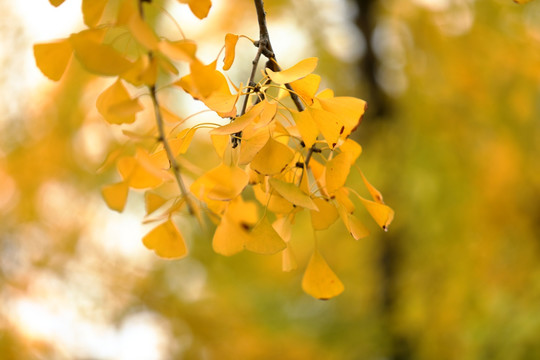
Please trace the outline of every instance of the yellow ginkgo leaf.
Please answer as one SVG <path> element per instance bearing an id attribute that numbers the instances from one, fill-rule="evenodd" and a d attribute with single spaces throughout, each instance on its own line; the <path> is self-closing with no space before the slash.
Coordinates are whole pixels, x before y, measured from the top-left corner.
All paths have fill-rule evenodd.
<path id="1" fill-rule="evenodd" d="M 361 175 L 364 183 L 374 201 L 380 204 L 384 204 L 383 197 L 381 193 L 372 185 L 369 182 L 362 172 L 360 172 Z"/>
<path id="2" fill-rule="evenodd" d="M 324 110 L 333 114 L 340 119 L 340 124 L 344 127 L 340 129 L 339 136 L 343 139 L 347 138 L 359 125 L 367 108 L 367 103 L 363 100 L 352 97 L 334 97 L 329 99 L 318 98 L 319 103 Z"/>
<path id="3" fill-rule="evenodd" d="M 165 204 L 168 200 L 155 193 L 148 191 L 145 194 L 145 201 L 146 215 L 148 215 L 152 213 Z"/>
<path id="4" fill-rule="evenodd" d="M 350 200 L 349 196 L 349 192 L 345 187 L 341 187 L 343 188 L 338 189 L 334 195 L 336 200 L 340 206 L 342 208 L 348 213 L 353 213 L 355 209 L 355 207 L 354 203 Z"/>
<path id="5" fill-rule="evenodd" d="M 217 167 L 209 171 L 194 182 L 191 186 L 191 190 L 198 198 L 202 200 L 206 197 L 213 200 L 230 200 L 236 198 L 243 190 L 248 183 L 249 177 L 245 171 L 238 167 L 222 164 Z"/>
<path id="6" fill-rule="evenodd" d="M 212 4 L 211 0 L 177 0 L 181 3 L 188 4 L 191 10 L 194 15 L 201 19 L 205 18 L 208 14 Z"/>
<path id="7" fill-rule="evenodd" d="M 287 214 L 295 209 L 292 203 L 286 200 L 282 197 L 276 193 L 265 192 L 259 185 L 253 187 L 254 193 L 257 200 L 265 207 L 270 211 L 276 214 Z"/>
<path id="8" fill-rule="evenodd" d="M 153 30 L 141 17 L 139 13 L 134 13 L 131 17 L 127 24 L 130 32 L 137 41 L 138 42 L 145 47 L 150 50 L 156 50 L 158 47 L 159 39 Z"/>
<path id="9" fill-rule="evenodd" d="M 261 112 L 260 117 L 255 119 L 255 125 L 254 130 L 261 128 L 267 128 L 269 124 L 275 117 L 277 113 L 278 107 L 278 102 L 270 102 L 266 99 L 261 102 L 263 104 L 263 108 Z"/>
<path id="10" fill-rule="evenodd" d="M 383 230 L 387 231 L 389 226 L 392 221 L 394 217 L 394 212 L 391 208 L 386 205 L 373 201 L 368 200 L 362 197 L 359 198 L 372 217 Z"/>
<path id="11" fill-rule="evenodd" d="M 356 161 L 357 159 L 361 154 L 362 152 L 362 148 L 360 144 L 359 144 L 355 141 L 349 138 L 347 138 L 340 146 L 339 148 L 342 152 L 350 154 L 349 158 L 352 166 Z"/>
<path id="12" fill-rule="evenodd" d="M 271 225 L 265 216 L 251 231 L 245 243 L 245 248 L 249 251 L 260 254 L 268 254 L 266 255 L 274 254 L 286 248 L 286 244 L 285 243 Z"/>
<path id="13" fill-rule="evenodd" d="M 127 71 L 133 65 L 126 58 L 109 45 L 103 44 L 96 41 L 96 37 L 92 32 L 94 30 L 86 30 L 79 33 L 70 35 L 70 40 L 76 57 L 83 66 L 89 71 L 99 75 L 112 76 L 119 75 Z"/>
<path id="14" fill-rule="evenodd" d="M 176 225 L 175 225 L 171 219 L 159 225 L 142 238 L 143 244 L 149 249 L 154 251 L 160 257 L 168 259 L 178 259 L 186 256 L 188 252 L 186 245 L 182 236 Z"/>
<path id="15" fill-rule="evenodd" d="M 102 187 L 102 195 L 105 201 L 109 208 L 118 212 L 122 212 L 124 209 L 128 194 L 128 186 L 124 181 L 119 183 L 113 184 Z"/>
<path id="16" fill-rule="evenodd" d="M 204 65 L 198 61 L 193 61 L 190 66 L 191 73 L 178 80 L 175 84 L 181 87 L 194 98 L 202 101 L 211 109 L 215 111 L 223 117 L 231 117 L 236 115 L 235 105 L 238 98 L 239 94 L 233 95 L 229 88 L 227 80 L 224 75 L 215 69 L 215 62 L 208 65 Z"/>
<path id="17" fill-rule="evenodd" d="M 309 74 L 303 78 L 295 81 L 290 84 L 293 89 L 298 96 L 303 99 L 306 104 L 310 106 L 313 102 L 313 99 L 319 87 L 321 80 L 321 76 L 314 74 Z"/>
<path id="18" fill-rule="evenodd" d="M 350 156 L 348 153 L 340 153 L 332 159 L 327 162 L 326 167 L 325 177 L 326 183 L 326 190 L 328 194 L 332 196 L 337 190 L 343 187 L 346 181 L 349 174 L 351 165 Z"/>
<path id="19" fill-rule="evenodd" d="M 183 130 L 179 133 L 175 139 L 170 139 L 170 145 L 174 155 L 177 156 L 181 154 L 185 154 L 187 151 L 193 139 L 196 132 L 196 128 L 188 128 Z"/>
<path id="20" fill-rule="evenodd" d="M 143 110 L 142 106 L 137 99 L 132 99 L 126 88 L 120 79 L 118 79 L 98 97 L 96 104 L 97 109 L 107 122 L 114 124 L 132 123 L 135 121 L 137 112 Z"/>
<path id="21" fill-rule="evenodd" d="M 344 287 L 342 283 L 335 273 L 332 270 L 316 248 L 308 264 L 302 280 L 302 289 L 308 294 L 317 299 L 323 300 L 327 300 L 340 294 L 344 291 Z"/>
<path id="22" fill-rule="evenodd" d="M 341 135 L 344 133 L 345 127 L 341 119 L 332 113 L 323 109 L 312 107 L 310 107 L 306 110 L 309 111 L 314 122 L 321 133 L 324 137 L 328 145 L 331 149 L 335 148 Z"/>
<path id="23" fill-rule="evenodd" d="M 196 43 L 191 40 L 181 40 L 172 42 L 167 40 L 161 40 L 157 46 L 159 51 L 170 59 L 177 61 L 184 61 L 190 63 L 195 60 L 196 60 L 196 56 L 195 56 L 197 48 Z"/>
<path id="24" fill-rule="evenodd" d="M 228 33 L 227 32 L 225 39 L 225 54 L 224 61 L 223 70 L 229 70 L 233 63 L 235 58 L 235 49 L 239 36 L 234 34 Z"/>
<path id="25" fill-rule="evenodd" d="M 338 212 L 335 206 L 330 202 L 322 198 L 316 198 L 312 199 L 318 208 L 318 210 L 312 210 L 310 211 L 312 226 L 314 230 L 322 230 L 326 229 L 336 221 L 339 216 Z"/>
<path id="26" fill-rule="evenodd" d="M 344 221 L 346 227 L 355 240 L 359 240 L 360 239 L 368 236 L 370 232 L 367 228 L 357 217 L 350 213 L 346 213 L 347 222 Z"/>
<path id="27" fill-rule="evenodd" d="M 162 117 L 166 122 L 177 125 L 177 126 L 182 124 L 185 120 L 173 112 L 162 106 L 160 106 L 160 109 Z"/>
<path id="28" fill-rule="evenodd" d="M 53 6 L 57 7 L 61 5 L 65 0 L 49 0 L 49 1 Z"/>
<path id="29" fill-rule="evenodd" d="M 285 84 L 290 83 L 306 76 L 314 71 L 317 65 L 318 60 L 316 57 L 312 57 L 303 60 L 298 63 L 290 68 L 281 71 L 275 72 L 268 68 L 266 68 L 266 72 L 272 81 L 278 84 Z"/>
<path id="30" fill-rule="evenodd" d="M 233 222 L 226 217 L 223 217 L 222 220 L 216 229 L 213 237 L 212 246 L 214 251 L 219 254 L 227 256 L 233 255 L 239 252 L 243 251 L 245 243 L 249 236 L 246 228 L 244 228 L 240 225 Z"/>
<path id="31" fill-rule="evenodd" d="M 296 205 L 312 210 L 318 210 L 316 205 L 311 198 L 298 187 L 292 183 L 285 182 L 275 178 L 270 178 L 269 182 L 273 189 L 278 193 L 285 199 Z"/>
<path id="32" fill-rule="evenodd" d="M 294 158 L 294 152 L 287 146 L 271 138 L 269 139 L 263 148 L 256 154 L 251 163 L 251 168 L 261 174 L 268 175 L 274 175 L 279 173 L 286 169 L 289 164 Z"/>
<path id="33" fill-rule="evenodd" d="M 319 129 L 314 121 L 310 111 L 305 111 L 299 112 L 293 111 L 292 114 L 295 123 L 304 143 L 307 148 L 310 148 L 315 142 L 319 133 Z"/>
<path id="34" fill-rule="evenodd" d="M 118 160 L 117 164 L 117 168 L 124 181 L 131 187 L 137 189 L 154 188 L 160 185 L 163 181 L 163 179 L 153 173 L 148 171 L 133 157 L 123 157 Z"/>
<path id="35" fill-rule="evenodd" d="M 240 155 L 238 161 L 240 165 L 244 165 L 250 163 L 258 152 L 263 148 L 268 141 L 270 135 L 268 129 L 262 128 L 255 130 L 253 126 L 248 126 L 250 127 L 245 128 L 242 134 L 242 141 L 240 147 Z"/>
<path id="36" fill-rule="evenodd" d="M 515 3 L 520 4 L 524 4 L 529 2 L 533 0 L 513 0 Z"/>
<path id="37" fill-rule="evenodd" d="M 89 27 L 95 27 L 98 23 L 101 18 L 108 0 L 82 0 L 82 10 L 84 23 Z"/>
<path id="38" fill-rule="evenodd" d="M 66 69 L 73 52 L 69 39 L 64 39 L 59 41 L 50 43 L 35 44 L 33 48 L 35 60 L 38 67 L 45 76 L 52 80 L 59 81 Z"/>
<path id="39" fill-rule="evenodd" d="M 120 118 L 124 118 L 134 116 L 138 112 L 142 111 L 144 109 L 140 102 L 139 102 L 137 98 L 129 99 L 111 105 L 108 109 L 108 114 Z"/>

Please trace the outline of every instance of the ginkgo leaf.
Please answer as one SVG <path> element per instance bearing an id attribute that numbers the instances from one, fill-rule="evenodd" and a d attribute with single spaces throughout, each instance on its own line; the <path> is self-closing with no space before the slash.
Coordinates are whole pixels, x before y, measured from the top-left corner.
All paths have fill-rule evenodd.
<path id="1" fill-rule="evenodd" d="M 64 39 L 59 41 L 50 43 L 35 44 L 33 47 L 36 64 L 43 74 L 53 81 L 59 81 L 66 69 L 73 52 L 69 39 Z"/>
<path id="2" fill-rule="evenodd" d="M 315 107 L 309 107 L 307 110 L 310 112 L 311 116 L 317 127 L 325 139 L 330 148 L 333 149 L 335 148 L 341 135 L 345 129 L 344 125 L 340 118 L 330 112 L 323 109 L 313 108 Z"/>
<path id="3" fill-rule="evenodd" d="M 165 204 L 168 200 L 157 194 L 149 191 L 148 190 L 145 194 L 145 201 L 146 215 L 148 215 L 152 213 Z"/>
<path id="4" fill-rule="evenodd" d="M 321 76 L 314 74 L 309 74 L 303 78 L 290 83 L 291 86 L 297 95 L 304 100 L 307 105 L 311 105 L 318 89 L 321 81 Z"/>
<path id="5" fill-rule="evenodd" d="M 162 117 L 166 122 L 171 123 L 176 125 L 180 125 L 186 120 L 179 116 L 175 113 L 160 105 L 160 109 Z"/>
<path id="6" fill-rule="evenodd" d="M 236 166 L 229 166 L 222 164 L 217 167 L 209 171 L 195 181 L 191 186 L 191 190 L 193 194 L 202 200 L 206 197 L 215 200 L 230 200 L 236 198 L 243 190 L 248 183 L 249 177 L 245 171 Z"/>
<path id="7" fill-rule="evenodd" d="M 105 201 L 109 208 L 118 212 L 122 212 L 125 206 L 128 194 L 129 187 L 124 181 L 119 183 L 113 184 L 102 187 L 102 195 Z"/>
<path id="8" fill-rule="evenodd" d="M 128 22 L 128 28 L 133 36 L 139 43 L 145 47 L 150 50 L 156 50 L 158 46 L 159 39 L 153 30 L 141 17 L 138 13 L 134 13 Z"/>
<path id="9" fill-rule="evenodd" d="M 254 193 L 257 200 L 270 211 L 276 214 L 287 214 L 295 209 L 292 203 L 288 201 L 276 193 L 265 192 L 260 185 L 253 187 Z"/>
<path id="10" fill-rule="evenodd" d="M 244 165 L 252 162 L 252 161 L 255 156 L 265 145 L 267 143 L 270 136 L 268 129 L 264 128 L 253 130 L 254 126 L 250 126 L 252 127 L 245 128 L 242 134 L 242 141 L 240 147 L 240 155 L 238 161 L 239 165 Z"/>
<path id="11" fill-rule="evenodd" d="M 519 4 L 523 4 L 533 1 L 531 0 L 513 0 L 515 3 Z"/>
<path id="12" fill-rule="evenodd" d="M 173 41 L 163 40 L 158 43 L 157 47 L 160 52 L 164 55 L 173 60 L 180 61 L 191 62 L 196 60 L 195 54 L 197 49 L 196 43 L 191 40 L 182 40 L 171 42 Z"/>
<path id="13" fill-rule="evenodd" d="M 137 99 L 131 99 L 130 95 L 120 79 L 118 79 L 98 97 L 96 104 L 97 109 L 107 122 L 114 124 L 134 123 L 136 117 L 136 113 L 144 109 Z"/>
<path id="14" fill-rule="evenodd" d="M 350 154 L 349 158 L 352 166 L 356 161 L 357 159 L 361 154 L 362 152 L 362 148 L 360 144 L 359 144 L 355 141 L 349 138 L 347 138 L 340 146 L 339 148 L 342 152 Z"/>
<path id="15" fill-rule="evenodd" d="M 178 259 L 186 256 L 188 252 L 186 245 L 182 236 L 176 225 L 175 225 L 171 219 L 159 225 L 144 236 L 142 240 L 144 245 L 149 249 L 154 251 L 160 257 L 168 259 Z"/>
<path id="16" fill-rule="evenodd" d="M 311 198 L 298 187 L 292 183 L 285 182 L 275 178 L 270 178 L 269 182 L 272 187 L 276 191 L 285 199 L 296 205 L 312 210 L 318 210 L 316 205 Z"/>
<path id="17" fill-rule="evenodd" d="M 334 195 L 336 200 L 338 203 L 346 212 L 350 213 L 354 212 L 355 208 L 355 207 L 354 203 L 350 200 L 349 196 L 349 192 L 344 186 L 336 191 Z"/>
<path id="18" fill-rule="evenodd" d="M 308 294 L 317 299 L 323 300 L 327 300 L 340 294 L 344 291 L 344 287 L 342 283 L 335 273 L 332 270 L 316 248 L 308 264 L 302 280 L 302 289 Z"/>
<path id="19" fill-rule="evenodd" d="M 204 19 L 208 14 L 212 4 L 211 0 L 177 0 L 181 3 L 188 4 L 193 14 L 196 16 L 200 19 Z"/>
<path id="20" fill-rule="evenodd" d="M 389 226 L 392 221 L 394 217 L 394 212 L 391 208 L 386 205 L 376 202 L 368 200 L 360 196 L 359 198 L 372 217 L 383 230 L 387 231 Z"/>
<path id="21" fill-rule="evenodd" d="M 287 242 L 287 246 L 282 252 L 282 271 L 287 272 L 293 271 L 297 269 L 298 265 L 297 264 L 296 258 L 293 251 L 292 252 L 291 244 Z"/>
<path id="22" fill-rule="evenodd" d="M 169 142 L 172 151 L 175 156 L 186 153 L 193 139 L 197 129 L 192 128 L 188 128 L 183 130 L 179 133 L 175 139 L 171 139 Z"/>
<path id="23" fill-rule="evenodd" d="M 350 171 L 351 164 L 350 159 L 350 155 L 347 153 L 340 153 L 332 159 L 327 162 L 326 167 L 325 177 L 326 183 L 326 190 L 329 195 L 333 195 L 337 190 L 343 187 L 346 181 Z"/>
<path id="24" fill-rule="evenodd" d="M 235 254 L 244 250 L 244 246 L 248 238 L 247 228 L 243 228 L 242 225 L 236 224 L 231 221 L 227 217 L 223 217 L 222 220 L 216 229 L 213 237 L 212 244 L 213 250 L 221 255 L 230 256 Z"/>
<path id="25" fill-rule="evenodd" d="M 53 6 L 57 7 L 61 5 L 65 0 L 49 0 L 49 1 Z"/>
<path id="26" fill-rule="evenodd" d="M 310 111 L 306 111 L 298 112 L 295 111 L 291 113 L 298 130 L 306 147 L 310 148 L 315 142 L 319 133 L 319 129 L 313 119 Z"/>
<path id="27" fill-rule="evenodd" d="M 372 185 L 369 182 L 362 172 L 360 172 L 361 175 L 364 183 L 374 201 L 381 204 L 384 204 L 383 197 L 381 193 Z"/>
<path id="28" fill-rule="evenodd" d="M 233 63 L 235 58 L 235 49 L 239 36 L 234 34 L 228 33 L 227 33 L 225 37 L 225 54 L 224 61 L 223 70 L 229 70 Z"/>
<path id="29" fill-rule="evenodd" d="M 310 212 L 312 225 L 314 230 L 322 230 L 326 229 L 336 221 L 339 216 L 338 212 L 335 206 L 330 202 L 322 198 L 315 198 L 313 200 L 318 209 L 319 210 L 311 210 Z"/>
<path id="30" fill-rule="evenodd" d="M 355 216 L 352 214 L 348 213 L 346 214 L 347 218 L 347 223 L 346 221 L 345 226 L 349 232 L 355 240 L 358 240 L 365 237 L 369 235 L 369 231 L 367 227 Z"/>
<path id="31" fill-rule="evenodd" d="M 112 76 L 119 75 L 127 71 L 133 65 L 126 58 L 109 45 L 100 43 L 95 40 L 95 36 L 90 32 L 94 30 L 86 30 L 79 33 L 70 35 L 70 40 L 76 57 L 83 66 L 89 71 L 99 75 Z"/>
<path id="32" fill-rule="evenodd" d="M 268 68 L 266 68 L 266 72 L 272 81 L 278 84 L 283 84 L 290 83 L 306 76 L 314 71 L 317 65 L 318 60 L 316 57 L 312 57 L 303 60 L 298 63 L 290 68 L 281 71 L 275 72 Z"/>
<path id="33" fill-rule="evenodd" d="M 245 248 L 249 251 L 260 254 L 268 254 L 266 255 L 274 254 L 286 248 L 286 244 L 285 243 L 271 225 L 265 216 L 251 231 L 245 243 Z"/>
<path id="34" fill-rule="evenodd" d="M 107 113 L 113 116 L 124 118 L 134 116 L 138 112 L 142 111 L 144 109 L 140 102 L 139 102 L 137 98 L 129 99 L 111 105 L 108 109 Z"/>
<path id="35" fill-rule="evenodd" d="M 278 107 L 278 102 L 270 102 L 265 99 L 262 101 L 263 107 L 259 117 L 255 119 L 255 123 L 254 130 L 261 128 L 265 128 L 269 126 L 267 125 L 273 120 L 277 113 Z"/>
<path id="36" fill-rule="evenodd" d="M 265 145 L 255 156 L 250 164 L 251 168 L 259 173 L 267 175 L 274 175 L 283 171 L 294 158 L 294 152 L 287 146 L 271 138 L 270 137 Z"/>
<path id="37" fill-rule="evenodd" d="M 108 0 L 82 0 L 82 10 L 84 23 L 89 27 L 95 27 L 98 23 L 101 18 Z"/>
<path id="38" fill-rule="evenodd" d="M 348 137 L 359 125 L 367 108 L 367 103 L 363 100 L 352 97 L 334 97 L 329 99 L 318 98 L 319 103 L 324 110 L 333 114 L 340 119 L 340 124 L 344 127 L 340 129 L 339 136 L 344 139 Z"/>
<path id="39" fill-rule="evenodd" d="M 201 100 L 211 109 L 215 111 L 223 117 L 228 117 L 236 115 L 235 105 L 238 98 L 239 94 L 233 95 L 229 88 L 227 80 L 223 74 L 215 69 L 215 62 L 205 65 L 197 61 L 193 61 L 190 65 L 191 73 L 178 80 L 175 84 L 181 87 L 195 99 Z"/>
<path id="40" fill-rule="evenodd" d="M 130 187 L 138 189 L 154 188 L 160 185 L 164 181 L 161 177 L 148 170 L 144 167 L 133 157 L 123 157 L 118 160 L 117 165 L 118 171 L 124 180 Z"/>

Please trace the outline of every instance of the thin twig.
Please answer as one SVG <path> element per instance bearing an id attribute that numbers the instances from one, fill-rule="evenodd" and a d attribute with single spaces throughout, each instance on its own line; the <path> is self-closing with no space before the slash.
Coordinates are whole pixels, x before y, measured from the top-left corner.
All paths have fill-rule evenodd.
<path id="1" fill-rule="evenodd" d="M 162 144 L 166 152 L 170 165 L 170 166 L 180 190 L 181 195 L 185 199 L 188 210 L 190 214 L 195 214 L 195 207 L 193 204 L 180 173 L 181 169 L 180 166 L 176 160 L 166 136 L 163 118 L 159 104 L 155 85 L 148 85 L 148 87 L 153 104 L 158 131 L 158 139 Z M 142 19 L 144 17 L 143 2 L 151 2 L 148 0 L 139 0 L 139 11 Z M 151 61 L 153 56 L 152 51 L 148 51 L 148 55 Z"/>

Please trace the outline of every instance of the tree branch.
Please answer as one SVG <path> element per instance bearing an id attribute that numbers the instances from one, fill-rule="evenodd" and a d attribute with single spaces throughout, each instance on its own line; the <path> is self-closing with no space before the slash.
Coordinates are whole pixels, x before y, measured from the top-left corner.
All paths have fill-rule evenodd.
<path id="1" fill-rule="evenodd" d="M 153 104 L 158 131 L 158 139 L 162 144 L 166 153 L 173 173 L 179 188 L 181 194 L 185 199 L 188 210 L 190 214 L 195 214 L 195 207 L 193 204 L 180 173 L 181 169 L 174 155 L 167 139 L 164 127 L 164 123 L 157 97 L 156 89 L 155 85 L 148 86 L 148 87 Z M 142 19 L 144 18 L 143 3 L 146 2 L 151 2 L 151 0 L 139 0 L 139 11 Z M 148 51 L 149 58 L 152 59 L 153 55 L 152 51 Z"/>

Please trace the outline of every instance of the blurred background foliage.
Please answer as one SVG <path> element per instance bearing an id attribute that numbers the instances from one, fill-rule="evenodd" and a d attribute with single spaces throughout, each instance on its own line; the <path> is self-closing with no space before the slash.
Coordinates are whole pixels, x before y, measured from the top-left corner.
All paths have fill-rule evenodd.
<path id="1" fill-rule="evenodd" d="M 519 6 L 508 0 L 300 0 L 266 1 L 270 33 L 278 59 L 286 66 L 311 55 L 320 57 L 318 72 L 337 95 L 353 95 L 367 100 L 370 107 L 356 135 L 365 150 L 358 164 L 397 213 L 388 233 L 379 232 L 373 222 L 371 236 L 356 243 L 339 224 L 317 235 L 326 258 L 345 284 L 346 292 L 329 302 L 317 301 L 300 291 L 302 270 L 282 274 L 279 256 L 265 257 L 244 253 L 228 258 L 211 253 L 211 230 L 181 218 L 178 224 L 189 233 L 190 257 L 180 261 L 162 261 L 143 248 L 139 238 L 149 229 L 140 224 L 144 208 L 140 194 L 130 194 L 128 210 L 122 215 L 108 210 L 99 196 L 99 187 L 116 179 L 113 171 L 95 173 L 108 154 L 125 141 L 120 132 L 104 124 L 94 107 L 96 97 L 107 82 L 85 74 L 74 61 L 60 83 L 50 83 L 35 70 L 30 48 L 37 36 L 53 23 L 35 8 L 0 0 L 0 38 L 2 42 L 0 82 L 4 90 L 0 104 L 0 348 L 1 359 L 505 359 L 538 359 L 540 350 L 540 1 Z M 161 6 L 176 5 L 185 16 L 179 20 L 186 34 L 203 44 L 200 53 L 208 63 L 217 55 L 226 31 L 257 37 L 256 15 L 251 0 L 215 0 L 208 21 L 196 22 L 185 8 L 163 0 Z M 306 264 L 313 236 L 307 215 L 299 218 L 293 237 L 301 264 Z M 233 81 L 245 81 L 254 50 L 245 42 L 237 47 L 238 59 L 230 74 Z M 199 142 L 191 150 L 193 163 L 204 165 L 212 151 L 208 143 Z M 193 108 L 170 95 L 171 106 L 185 117 Z M 170 18 L 156 17 L 159 26 L 171 26 Z M 64 6 L 77 10 L 81 1 L 68 0 Z M 362 182 L 353 173 L 350 184 Z"/>

